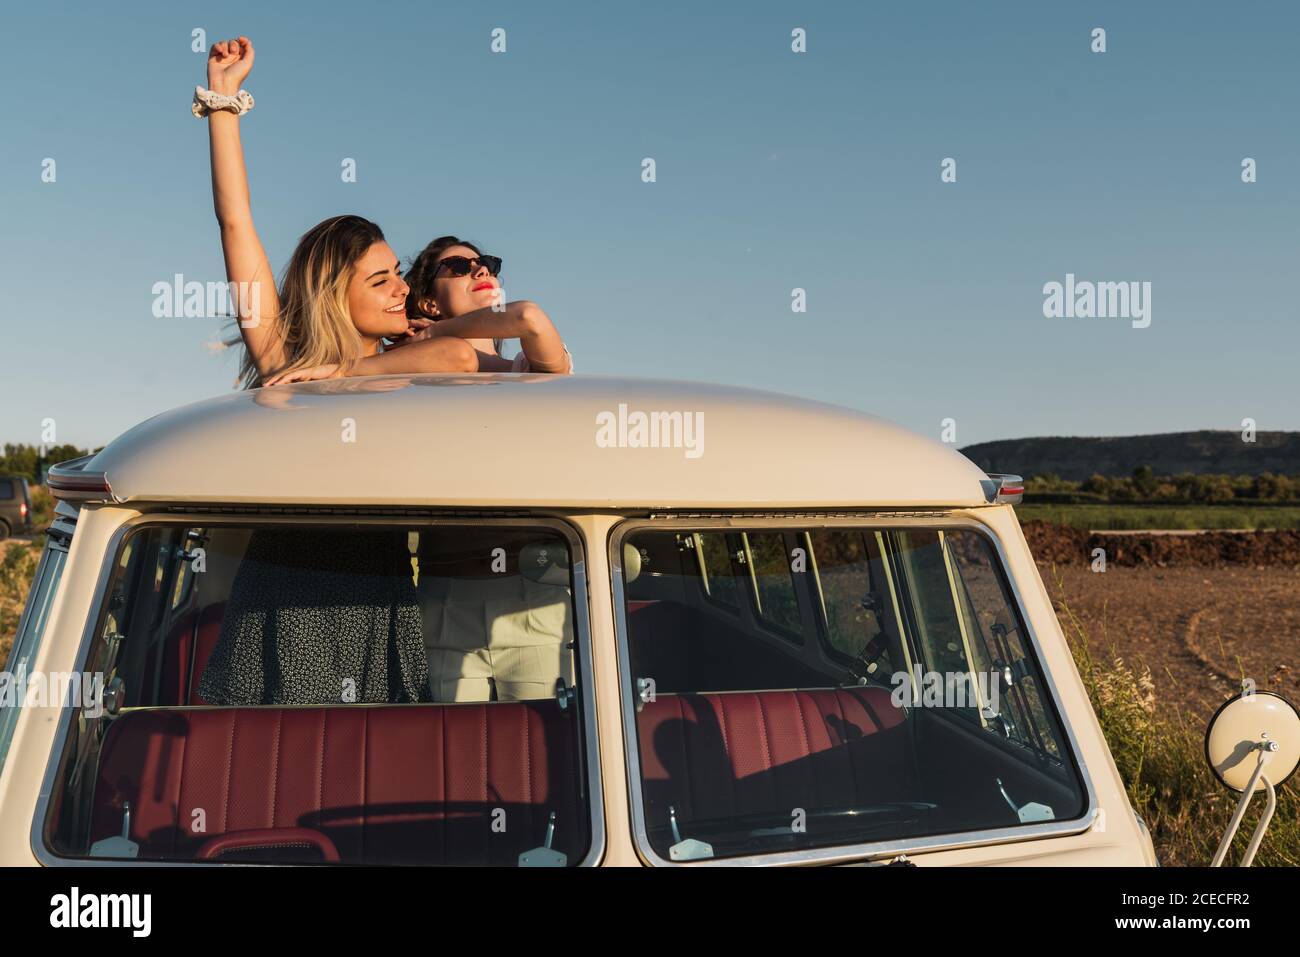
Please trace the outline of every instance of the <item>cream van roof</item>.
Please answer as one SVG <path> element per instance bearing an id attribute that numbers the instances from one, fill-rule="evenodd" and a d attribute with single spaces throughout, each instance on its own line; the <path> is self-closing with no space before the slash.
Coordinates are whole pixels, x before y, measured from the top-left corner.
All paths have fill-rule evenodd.
<path id="1" fill-rule="evenodd" d="M 117 501 L 392 506 L 535 506 L 668 509 L 885 507 L 898 508 L 986 504 L 982 471 L 955 450 L 867 414 L 819 402 L 750 389 L 700 383 L 613 377 L 484 374 L 371 377 L 324 381 L 228 394 L 163 413 L 128 431 L 86 462 L 85 472 L 103 471 Z M 665 442 L 678 437 L 678 447 L 638 447 L 638 413 L 681 412 L 678 422 L 703 423 L 701 432 L 673 431 L 672 419 L 644 420 L 660 422 Z"/>

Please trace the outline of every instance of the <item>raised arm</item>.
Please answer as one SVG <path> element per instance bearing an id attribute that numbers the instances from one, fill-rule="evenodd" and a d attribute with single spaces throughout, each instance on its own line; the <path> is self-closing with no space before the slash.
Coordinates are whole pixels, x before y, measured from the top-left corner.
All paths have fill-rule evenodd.
<path id="1" fill-rule="evenodd" d="M 569 372 L 569 359 L 558 331 L 545 312 L 536 303 L 526 300 L 507 303 L 502 312 L 489 307 L 433 322 L 415 337 L 420 338 L 458 337 L 464 339 L 518 339 L 531 371 L 564 374 Z"/>
<path id="2" fill-rule="evenodd" d="M 284 365 L 284 358 L 278 331 L 279 302 L 272 269 L 253 224 L 247 178 L 237 114 L 215 110 L 208 116 L 214 208 L 219 225 L 227 278 L 248 301 L 241 304 L 240 332 L 253 363 L 262 377 Z M 213 43 L 208 58 L 208 87 L 215 92 L 227 96 L 235 96 L 251 69 L 254 57 L 253 45 L 247 37 Z"/>

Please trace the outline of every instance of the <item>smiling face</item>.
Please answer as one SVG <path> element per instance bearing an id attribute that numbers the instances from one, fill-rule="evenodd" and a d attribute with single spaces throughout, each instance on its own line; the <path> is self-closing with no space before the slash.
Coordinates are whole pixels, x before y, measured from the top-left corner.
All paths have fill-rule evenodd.
<path id="1" fill-rule="evenodd" d="M 405 305 L 409 289 L 400 272 L 400 264 L 396 255 L 386 242 L 377 242 L 370 246 L 364 254 L 356 261 L 348 289 L 348 306 L 353 323 L 363 336 L 375 339 L 400 335 L 408 328 Z"/>
<path id="2" fill-rule="evenodd" d="M 492 306 L 496 300 L 499 283 L 482 264 L 475 264 L 467 275 L 456 276 L 447 268 L 439 267 L 434 275 L 432 297 L 422 303 L 426 312 L 438 318 L 449 318 Z M 437 262 L 456 256 L 473 259 L 480 254 L 473 248 L 465 245 L 455 245 L 447 248 L 439 254 Z"/>

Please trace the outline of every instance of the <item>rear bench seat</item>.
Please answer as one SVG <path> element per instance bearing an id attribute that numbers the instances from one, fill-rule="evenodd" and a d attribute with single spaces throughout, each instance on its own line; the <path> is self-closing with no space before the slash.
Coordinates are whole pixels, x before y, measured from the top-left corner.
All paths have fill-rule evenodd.
<path id="1" fill-rule="evenodd" d="M 671 804 L 683 837 L 692 837 L 691 822 L 746 815 L 771 815 L 779 820 L 791 820 L 792 811 L 913 800 L 916 772 L 905 712 L 893 705 L 887 688 L 852 687 L 835 689 L 684 694 L 658 694 L 638 715 L 639 745 L 647 826 L 653 830 L 667 827 Z"/>
<path id="2" fill-rule="evenodd" d="M 91 842 L 121 833 L 124 801 L 131 804 L 130 838 L 139 844 L 142 859 L 188 860 L 212 837 L 238 831 L 282 829 L 287 846 L 295 828 L 314 829 L 331 839 L 343 863 L 514 864 L 520 853 L 543 844 L 549 812 L 558 814 L 554 845 L 576 863 L 586 845 L 587 817 L 575 780 L 577 719 L 548 700 L 467 705 L 278 707 L 129 711 L 111 723 L 103 744 L 94 800 Z M 504 833 L 491 828 L 495 808 L 505 810 Z M 207 829 L 194 834 L 195 810 L 201 810 Z"/>

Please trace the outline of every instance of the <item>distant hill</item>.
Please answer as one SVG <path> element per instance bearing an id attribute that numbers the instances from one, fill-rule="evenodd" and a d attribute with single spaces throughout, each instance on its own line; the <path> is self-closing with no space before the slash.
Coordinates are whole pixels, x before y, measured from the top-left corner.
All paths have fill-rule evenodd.
<path id="1" fill-rule="evenodd" d="M 1053 473 L 1064 479 L 1081 482 L 1095 473 L 1110 477 L 1127 477 L 1141 465 L 1150 465 L 1156 475 L 1201 474 L 1256 475 L 1266 472 L 1300 476 L 1300 432 L 1258 432 L 1254 443 L 1243 442 L 1239 431 L 1203 431 L 1120 437 L 1044 437 L 1002 440 L 975 444 L 960 450 L 985 471 L 1014 473 L 1024 476 Z"/>

